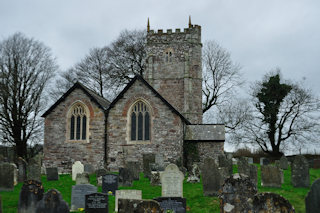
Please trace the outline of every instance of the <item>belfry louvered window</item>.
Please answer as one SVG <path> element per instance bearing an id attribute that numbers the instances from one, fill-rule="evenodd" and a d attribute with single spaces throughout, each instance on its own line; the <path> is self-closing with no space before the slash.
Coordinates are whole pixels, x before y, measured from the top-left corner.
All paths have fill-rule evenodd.
<path id="1" fill-rule="evenodd" d="M 87 132 L 87 117 L 86 112 L 83 106 L 79 104 L 78 104 L 71 109 L 72 110 L 70 120 L 70 140 L 86 140 Z"/>
<path id="2" fill-rule="evenodd" d="M 146 141 L 150 140 L 150 112 L 148 108 L 144 102 L 140 101 L 139 101 L 132 107 L 131 116 L 131 141 Z"/>

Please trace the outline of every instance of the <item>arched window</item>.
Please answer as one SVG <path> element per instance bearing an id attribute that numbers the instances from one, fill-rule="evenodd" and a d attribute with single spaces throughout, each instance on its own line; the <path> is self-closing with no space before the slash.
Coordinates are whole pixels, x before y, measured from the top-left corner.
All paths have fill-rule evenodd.
<path id="1" fill-rule="evenodd" d="M 68 117 L 70 124 L 69 139 L 72 140 L 86 140 L 87 138 L 88 117 L 87 113 L 85 109 L 82 105 L 78 103 L 71 108 L 69 113 L 70 113 Z"/>
<path id="2" fill-rule="evenodd" d="M 131 133 L 130 137 L 131 141 L 149 141 L 150 139 L 150 113 L 149 109 L 145 103 L 141 101 L 137 101 L 131 109 L 131 117 L 130 115 L 131 121 Z"/>

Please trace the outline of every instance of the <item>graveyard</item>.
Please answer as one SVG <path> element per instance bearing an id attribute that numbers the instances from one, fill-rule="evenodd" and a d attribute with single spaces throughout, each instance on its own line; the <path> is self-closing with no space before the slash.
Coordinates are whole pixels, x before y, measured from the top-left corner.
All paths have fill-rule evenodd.
<path id="1" fill-rule="evenodd" d="M 258 164 L 251 164 L 257 166 L 257 187 L 258 193 L 267 192 L 271 192 L 280 195 L 291 203 L 295 210 L 295 212 L 301 213 L 306 212 L 305 208 L 305 198 L 310 190 L 311 184 L 320 177 L 320 169 L 309 168 L 310 179 L 310 183 L 308 187 L 294 187 L 291 182 L 291 168 L 282 170 L 283 172 L 283 183 L 278 186 L 261 186 L 261 168 L 265 167 Z M 184 177 L 183 186 L 183 198 L 185 198 L 186 204 L 186 212 L 204 213 L 207 212 L 220 212 L 220 201 L 218 197 L 222 190 L 218 191 L 216 195 L 205 196 L 204 193 L 202 178 L 201 178 L 200 182 L 192 183 L 187 182 L 187 173 Z M 161 198 L 163 192 L 161 185 L 151 184 L 149 179 L 141 172 L 139 175 L 139 180 L 133 180 L 131 186 L 120 186 L 113 193 L 110 191 L 103 195 L 108 195 L 108 202 L 107 206 L 110 212 L 115 212 L 116 202 L 115 204 L 116 197 L 121 197 L 120 193 L 126 194 L 125 198 L 131 197 L 131 199 L 150 199 Z M 54 189 L 60 192 L 63 200 L 67 202 L 69 209 L 72 205 L 72 191 L 75 186 L 79 186 L 87 181 L 82 179 L 87 179 L 93 188 L 96 188 L 97 192 L 96 196 L 100 195 L 104 191 L 103 186 L 98 185 L 96 173 L 88 175 L 77 175 L 77 181 L 85 181 L 83 182 L 77 182 L 72 179 L 72 175 L 68 174 L 59 175 L 58 180 L 51 180 L 45 175 L 40 176 L 44 193 L 51 191 L 54 195 L 55 193 Z M 2 203 L 3 213 L 17 212 L 20 192 L 23 184 L 19 182 L 12 191 L 2 191 L 0 192 Z M 233 175 L 239 171 L 237 165 L 233 165 Z M 84 212 L 84 208 L 75 210 L 74 212 Z M 120 204 L 128 199 L 120 199 L 119 205 Z M 134 190 L 127 194 L 125 190 Z M 114 175 L 118 175 L 120 173 L 114 173 Z M 49 196 L 48 193 L 44 195 Z M 88 176 L 85 178 L 82 176 Z M 240 165 L 240 170 L 242 169 Z"/>

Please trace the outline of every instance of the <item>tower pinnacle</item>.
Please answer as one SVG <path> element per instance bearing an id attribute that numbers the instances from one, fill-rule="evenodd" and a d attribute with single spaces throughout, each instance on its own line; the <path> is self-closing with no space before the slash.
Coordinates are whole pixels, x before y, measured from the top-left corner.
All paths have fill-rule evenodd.
<path id="1" fill-rule="evenodd" d="M 147 27 L 147 32 L 151 31 L 150 30 L 150 27 L 149 18 L 148 16 Z"/>
<path id="2" fill-rule="evenodd" d="M 191 15 L 189 15 L 189 28 L 193 27 L 192 26 L 191 21 Z"/>

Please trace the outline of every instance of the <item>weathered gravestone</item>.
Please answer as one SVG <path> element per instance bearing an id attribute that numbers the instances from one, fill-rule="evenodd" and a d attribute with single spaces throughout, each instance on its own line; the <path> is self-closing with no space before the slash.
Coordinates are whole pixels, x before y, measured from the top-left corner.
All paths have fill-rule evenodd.
<path id="1" fill-rule="evenodd" d="M 100 169 L 96 170 L 96 176 L 97 182 L 97 186 L 102 186 L 102 182 L 103 176 L 107 174 L 108 173 L 107 170 L 102 168 L 103 169 Z"/>
<path id="2" fill-rule="evenodd" d="M 142 191 L 140 190 L 116 190 L 115 199 L 115 211 L 118 212 L 118 200 L 121 199 L 137 199 L 141 200 L 142 198 Z"/>
<path id="3" fill-rule="evenodd" d="M 148 200 L 128 199 L 119 199 L 118 202 L 118 212 L 121 213 L 164 213 L 164 212 L 160 207 L 159 203 L 156 201 L 152 200 Z"/>
<path id="4" fill-rule="evenodd" d="M 256 165 L 252 164 L 250 164 L 249 167 L 249 172 L 250 172 L 248 176 L 249 176 L 249 177 L 256 186 L 258 183 L 258 169 Z"/>
<path id="5" fill-rule="evenodd" d="M 310 183 L 309 169 L 308 162 L 304 156 L 303 156 L 300 155 L 295 157 L 293 162 L 291 166 L 291 182 L 294 187 L 309 187 Z"/>
<path id="6" fill-rule="evenodd" d="M 85 212 L 88 213 L 108 213 L 108 195 L 103 193 L 93 193 L 85 196 Z"/>
<path id="7" fill-rule="evenodd" d="M 102 177 L 102 191 L 103 193 L 107 193 L 107 195 L 110 190 L 114 196 L 115 194 L 115 192 L 118 188 L 118 175 L 114 174 L 107 174 L 103 176 Z"/>
<path id="8" fill-rule="evenodd" d="M 29 160 L 27 168 L 28 168 L 27 173 L 27 179 L 30 180 L 35 180 L 41 182 L 41 160 L 40 156 L 36 156 Z"/>
<path id="9" fill-rule="evenodd" d="M 52 189 L 45 193 L 42 199 L 37 205 L 37 207 L 35 213 L 69 213 L 69 207 L 67 203 L 63 200 L 61 194 L 58 190 L 54 189 Z"/>
<path id="10" fill-rule="evenodd" d="M 249 162 L 248 164 L 248 159 L 245 157 L 242 157 L 238 158 L 238 163 L 237 161 L 238 167 L 238 173 L 247 175 L 248 177 L 250 172 Z"/>
<path id="11" fill-rule="evenodd" d="M 84 164 L 84 173 L 92 174 L 95 173 L 95 169 L 93 165 L 89 164 Z"/>
<path id="12" fill-rule="evenodd" d="M 80 208 L 85 208 L 85 195 L 95 193 L 97 192 L 97 187 L 93 185 L 89 184 L 80 184 L 78 185 L 74 185 L 72 186 L 71 203 L 71 211 L 75 211 L 79 209 Z"/>
<path id="13" fill-rule="evenodd" d="M 247 159 L 249 164 L 253 164 L 253 158 L 249 157 Z"/>
<path id="14" fill-rule="evenodd" d="M 151 174 L 150 185 L 154 186 L 158 186 L 161 185 L 160 174 L 163 172 L 156 171 L 152 171 Z"/>
<path id="15" fill-rule="evenodd" d="M 265 158 L 260 158 L 260 165 L 269 165 L 270 163 L 269 159 Z"/>
<path id="16" fill-rule="evenodd" d="M 192 183 L 199 183 L 200 181 L 200 170 L 198 165 L 194 163 L 192 166 L 192 169 L 189 173 L 189 175 L 187 179 L 187 182 Z"/>
<path id="17" fill-rule="evenodd" d="M 54 181 L 59 180 L 58 169 L 57 167 L 54 167 L 50 168 L 46 168 L 46 171 L 47 181 Z"/>
<path id="18" fill-rule="evenodd" d="M 202 171 L 202 179 L 204 196 L 217 196 L 220 188 L 224 181 L 224 180 L 228 175 L 228 169 L 227 167 L 223 167 L 219 168 L 216 164 L 214 159 L 208 158 L 204 160 L 203 168 L 201 169 Z"/>
<path id="19" fill-rule="evenodd" d="M 228 168 L 228 172 L 229 176 L 233 174 L 233 167 L 232 158 L 228 158 L 224 155 L 219 155 L 218 157 L 218 161 L 219 167 L 224 167 Z"/>
<path id="20" fill-rule="evenodd" d="M 24 182 L 27 178 L 27 163 L 23 158 L 19 157 L 17 161 L 18 169 L 18 182 Z"/>
<path id="21" fill-rule="evenodd" d="M 319 213 L 320 211 L 320 178 L 313 182 L 313 183 L 311 186 L 311 188 L 307 195 L 305 199 L 306 213 Z"/>
<path id="22" fill-rule="evenodd" d="M 268 166 L 261 166 L 261 186 L 268 187 L 276 187 L 281 188 L 283 177 L 283 173 L 281 169 L 275 166 L 271 165 L 266 165 Z"/>
<path id="23" fill-rule="evenodd" d="M 155 161 L 155 154 L 150 153 L 148 154 L 143 154 L 143 169 L 144 177 L 146 177 L 150 179 L 151 174 L 150 163 L 154 163 Z"/>
<path id="24" fill-rule="evenodd" d="M 80 174 L 84 172 L 84 168 L 83 164 L 79 161 L 76 161 L 72 166 L 72 180 L 75 181 L 76 179 L 77 174 L 80 173 Z"/>
<path id="25" fill-rule="evenodd" d="M 16 168 L 13 164 L 5 162 L 4 163 L 0 163 L 0 191 L 11 191 L 14 189 L 14 185 L 15 181 L 14 178 L 16 170 Z"/>
<path id="26" fill-rule="evenodd" d="M 154 199 L 155 200 L 160 204 L 161 209 L 163 209 L 165 213 L 166 212 L 169 210 L 173 211 L 176 213 L 186 213 L 186 198 L 176 197 L 159 197 Z"/>
<path id="27" fill-rule="evenodd" d="M 119 168 L 119 185 L 122 186 L 132 186 L 133 178 L 133 174 L 130 169 L 124 168 Z"/>
<path id="28" fill-rule="evenodd" d="M 284 170 L 287 170 L 288 168 L 288 164 L 289 164 L 287 159 L 284 155 L 280 158 L 279 163 L 279 167 Z"/>
<path id="29" fill-rule="evenodd" d="M 165 170 L 161 175 L 160 177 L 162 186 L 162 197 L 183 197 L 183 184 L 184 176 L 183 174 L 175 164 L 169 164 L 165 169 Z"/>
<path id="30" fill-rule="evenodd" d="M 273 193 L 260 193 L 255 195 L 253 199 L 251 208 L 247 210 L 251 210 L 251 212 L 264 213 L 294 213 L 295 211 L 293 207 L 288 200 L 277 194 Z M 248 211 L 243 211 L 246 212 L 250 212 Z"/>
<path id="31" fill-rule="evenodd" d="M 140 166 L 139 162 L 129 161 L 127 162 L 126 163 L 126 168 L 130 170 L 130 171 L 133 175 L 133 180 L 139 180 L 140 178 Z"/>
<path id="32" fill-rule="evenodd" d="M 29 181 L 25 181 L 21 189 L 19 199 L 18 209 L 18 213 L 28 213 L 35 212 L 36 210 L 37 205 L 41 200 L 43 197 L 44 189 L 41 183 L 41 182 L 33 180 L 27 180 Z"/>
<path id="33" fill-rule="evenodd" d="M 252 182 L 248 176 L 242 174 L 236 173 L 231 176 L 224 181 L 226 182 L 222 185 L 219 197 L 220 201 L 220 212 L 230 212 L 234 213 L 239 212 L 249 212 L 246 210 L 250 208 L 250 203 L 249 205 L 248 199 L 253 199 L 254 196 L 257 192 L 257 188 L 253 182 Z"/>
<path id="34" fill-rule="evenodd" d="M 89 184 L 90 182 L 90 178 L 88 173 L 78 173 L 76 177 L 76 185 L 83 184 Z"/>

